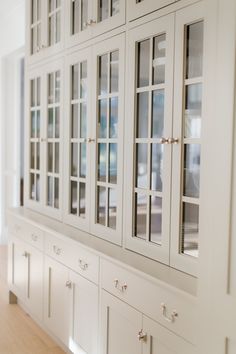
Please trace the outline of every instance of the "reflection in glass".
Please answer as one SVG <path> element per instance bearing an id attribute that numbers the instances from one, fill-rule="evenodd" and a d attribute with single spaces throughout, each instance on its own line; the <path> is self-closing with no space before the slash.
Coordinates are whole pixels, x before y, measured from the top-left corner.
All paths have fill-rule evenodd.
<path id="1" fill-rule="evenodd" d="M 36 22 L 37 18 L 37 11 L 36 0 L 31 0 L 31 24 L 34 24 Z"/>
<path id="2" fill-rule="evenodd" d="M 54 207 L 57 209 L 59 209 L 59 178 L 55 178 L 54 181 Z"/>
<path id="3" fill-rule="evenodd" d="M 36 164 L 36 169 L 39 170 L 40 168 L 40 143 L 36 143 L 36 157 L 37 155 Z"/>
<path id="4" fill-rule="evenodd" d="M 165 83 L 165 74 L 166 54 L 166 36 L 167 35 L 163 34 L 154 38 L 153 59 L 153 84 L 155 85 L 157 84 L 161 84 Z"/>
<path id="5" fill-rule="evenodd" d="M 105 226 L 106 222 L 106 188 L 104 187 L 99 186 L 97 189 L 97 205 L 98 203 L 97 210 L 97 223 L 98 223 Z"/>
<path id="6" fill-rule="evenodd" d="M 154 90 L 152 94 L 152 137 L 155 138 L 160 138 L 163 136 L 164 130 L 164 105 L 165 95 L 164 90 Z"/>
<path id="7" fill-rule="evenodd" d="M 59 42 L 60 42 L 61 32 L 61 13 L 62 12 L 58 11 L 55 16 L 56 16 L 56 27 L 55 40 L 55 44 Z"/>
<path id="8" fill-rule="evenodd" d="M 150 85 L 149 84 L 149 76 L 150 56 L 150 41 L 149 39 L 138 43 L 138 87 L 142 87 Z"/>
<path id="9" fill-rule="evenodd" d="M 79 200 L 79 216 L 83 218 L 85 218 L 86 214 L 86 187 L 85 183 L 80 183 Z"/>
<path id="10" fill-rule="evenodd" d="M 117 183 L 117 144 L 115 143 L 111 143 L 113 144 L 109 144 L 109 182 L 112 183 Z"/>
<path id="11" fill-rule="evenodd" d="M 35 181 L 34 176 L 35 178 L 34 174 L 30 174 L 30 199 L 34 200 L 35 198 Z"/>
<path id="12" fill-rule="evenodd" d="M 76 143 L 72 143 L 71 146 L 71 176 L 76 177 L 77 177 L 78 173 L 78 144 Z"/>
<path id="13" fill-rule="evenodd" d="M 33 143 L 29 144 L 31 145 L 31 169 L 35 169 L 35 144 Z"/>
<path id="14" fill-rule="evenodd" d="M 186 97 L 185 120 L 185 137 L 188 138 L 200 138 L 201 134 L 201 128 L 202 106 L 202 84 L 191 84 L 193 85 L 188 85 L 186 88 Z"/>
<path id="15" fill-rule="evenodd" d="M 53 177 L 49 176 L 48 175 L 47 182 L 47 205 L 49 206 L 53 206 Z"/>
<path id="16" fill-rule="evenodd" d="M 36 105 L 36 91 L 35 84 L 35 80 L 31 80 L 31 107 L 35 107 Z"/>
<path id="17" fill-rule="evenodd" d="M 108 55 L 106 54 L 99 57 L 99 91 L 100 95 L 104 95 L 104 94 L 108 93 Z"/>
<path id="18" fill-rule="evenodd" d="M 31 111 L 31 138 L 34 138 L 35 137 L 36 129 L 36 113 L 35 111 Z"/>
<path id="19" fill-rule="evenodd" d="M 54 101 L 54 74 L 52 73 L 48 75 L 48 104 L 52 104 Z"/>
<path id="20" fill-rule="evenodd" d="M 55 24 L 55 15 L 53 15 L 49 17 L 49 44 L 51 47 L 54 43 L 54 39 L 55 31 L 54 32 Z"/>
<path id="21" fill-rule="evenodd" d="M 54 110 L 53 108 L 49 108 L 48 111 L 48 138 L 53 138 L 54 136 L 53 137 L 54 133 L 53 135 L 54 131 L 53 133 L 54 128 L 53 130 L 54 126 Z"/>
<path id="22" fill-rule="evenodd" d="M 113 16 L 117 14 L 118 12 L 119 14 L 119 4 L 120 0 L 111 0 L 111 15 Z"/>
<path id="23" fill-rule="evenodd" d="M 53 170 L 53 143 L 48 143 L 48 172 L 51 172 L 52 174 Z"/>
<path id="24" fill-rule="evenodd" d="M 142 92 L 144 93 L 139 93 L 137 97 L 138 104 L 137 119 L 137 138 L 147 138 L 148 136 L 148 115 L 149 97 L 149 93 L 147 92 Z"/>
<path id="25" fill-rule="evenodd" d="M 72 120 L 71 133 L 71 137 L 74 138 L 78 138 L 78 104 L 73 104 L 72 107 Z"/>
<path id="26" fill-rule="evenodd" d="M 184 196 L 195 198 L 199 198 L 200 186 L 200 162 L 201 148 L 199 144 L 185 144 L 184 151 Z"/>
<path id="27" fill-rule="evenodd" d="M 81 30 L 83 30 L 87 28 L 88 14 L 88 0 L 81 0 Z"/>
<path id="28" fill-rule="evenodd" d="M 110 120 L 109 137 L 112 138 L 117 138 L 118 136 L 118 97 L 114 97 L 110 99 Z"/>
<path id="29" fill-rule="evenodd" d="M 86 98 L 87 96 L 87 62 L 85 61 L 80 64 L 80 76 L 81 74 L 80 83 L 80 98 Z"/>
<path id="30" fill-rule="evenodd" d="M 144 189 L 148 188 L 148 183 L 147 168 L 148 168 L 147 164 L 148 158 L 147 154 L 148 150 L 148 145 L 144 143 L 139 143 L 141 144 L 137 144 L 136 151 L 137 156 L 136 159 L 136 187 L 140 188 L 144 188 Z"/>
<path id="31" fill-rule="evenodd" d="M 36 82 L 37 80 L 37 106 L 40 106 L 40 85 L 41 87 L 40 82 L 40 78 L 37 78 Z"/>
<path id="32" fill-rule="evenodd" d="M 80 20 L 79 18 L 80 10 L 79 8 L 80 0 L 71 0 L 72 12 L 72 34 L 76 34 L 77 33 L 81 30 L 80 25 Z M 87 22 L 88 19 L 87 18 L 85 22 Z"/>
<path id="33" fill-rule="evenodd" d="M 119 66 L 119 52 L 117 51 L 110 53 L 110 92 L 113 93 L 118 92 Z"/>
<path id="34" fill-rule="evenodd" d="M 60 162 L 59 157 L 60 159 L 59 152 L 59 143 L 55 143 L 55 173 L 59 173 L 59 160 Z"/>
<path id="35" fill-rule="evenodd" d="M 40 136 L 40 110 L 38 110 L 37 113 L 37 138 L 41 137 Z"/>
<path id="36" fill-rule="evenodd" d="M 189 256 L 198 257 L 198 252 L 199 230 L 199 206 L 197 205 L 192 204 L 188 203 L 183 203 L 183 207 L 182 228 L 182 253 L 189 255 Z"/>
<path id="37" fill-rule="evenodd" d="M 145 195 L 135 193 L 135 225 L 134 236 L 146 240 L 147 219 L 147 196 Z"/>
<path id="38" fill-rule="evenodd" d="M 162 192 L 163 184 L 162 180 L 163 178 L 163 154 L 164 150 L 163 145 L 159 144 L 152 144 L 151 149 L 151 188 L 152 190 Z"/>
<path id="39" fill-rule="evenodd" d="M 99 3 L 100 4 L 99 9 L 99 20 L 100 22 L 108 18 L 109 12 L 109 0 L 100 0 Z"/>
<path id="40" fill-rule="evenodd" d="M 150 241 L 157 244 L 161 245 L 162 243 L 162 198 L 156 197 L 151 197 L 151 215 L 150 234 Z"/>
<path id="41" fill-rule="evenodd" d="M 59 138 L 60 136 L 60 109 L 61 108 L 57 107 L 55 109 L 55 138 Z"/>
<path id="42" fill-rule="evenodd" d="M 80 146 L 80 177 L 81 177 L 85 178 L 86 176 L 86 143 L 81 143 Z"/>
<path id="43" fill-rule="evenodd" d="M 108 226 L 113 229 L 116 229 L 117 207 L 117 191 L 114 189 L 110 189 L 109 187 L 109 194 L 108 199 L 109 197 L 108 218 Z"/>
<path id="44" fill-rule="evenodd" d="M 98 180 L 101 181 L 105 182 L 106 180 L 106 160 L 107 156 L 106 155 L 107 149 L 107 145 L 104 143 L 99 143 L 98 146 Z"/>
<path id="45" fill-rule="evenodd" d="M 105 99 L 101 99 L 103 100 L 99 100 L 99 117 L 98 121 L 99 127 L 99 138 L 106 138 L 107 136 L 107 100 Z"/>
<path id="46" fill-rule="evenodd" d="M 61 81 L 60 77 L 60 73 L 58 70 L 55 74 L 55 103 L 59 103 L 60 101 L 60 79 Z"/>
<path id="47" fill-rule="evenodd" d="M 87 107 L 86 103 L 81 103 L 80 106 L 80 137 L 82 138 L 86 138 L 87 134 Z"/>
<path id="48" fill-rule="evenodd" d="M 77 64 L 72 66 L 72 99 L 74 100 L 78 99 L 79 95 L 79 65 Z"/>
<path id="49" fill-rule="evenodd" d="M 187 26 L 186 33 L 187 49 L 186 74 L 186 78 L 188 79 L 192 78 L 201 77 L 202 76 L 203 68 L 203 32 L 204 28 L 203 21 L 201 21 Z"/>
<path id="50" fill-rule="evenodd" d="M 40 201 L 40 175 L 38 174 L 36 174 L 36 201 Z"/>
<path id="51" fill-rule="evenodd" d="M 71 214 L 76 215 L 77 213 L 77 182 L 73 181 L 71 181 L 71 206 L 70 210 Z"/>

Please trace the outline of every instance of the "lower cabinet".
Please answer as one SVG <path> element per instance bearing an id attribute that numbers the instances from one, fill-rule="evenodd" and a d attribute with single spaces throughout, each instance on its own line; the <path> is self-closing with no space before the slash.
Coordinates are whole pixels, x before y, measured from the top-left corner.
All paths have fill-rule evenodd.
<path id="1" fill-rule="evenodd" d="M 30 313 L 34 316 L 39 320 L 42 320 L 43 310 L 43 256 L 42 252 L 24 242 L 19 239 L 12 237 L 9 246 L 9 250 L 11 262 L 10 267 L 10 290 L 12 290 L 26 306 Z"/>
<path id="2" fill-rule="evenodd" d="M 58 338 L 75 354 L 97 354 L 98 340 L 98 286 L 74 272 L 70 270 L 65 266 L 47 257 L 45 259 L 45 298 L 44 321 L 49 330 Z"/>
<path id="3" fill-rule="evenodd" d="M 186 354 L 195 354 L 195 347 L 180 337 L 165 328 L 156 322 L 150 319 L 138 311 L 104 290 L 102 290 L 102 316 L 101 320 L 102 324 L 102 354 Z"/>

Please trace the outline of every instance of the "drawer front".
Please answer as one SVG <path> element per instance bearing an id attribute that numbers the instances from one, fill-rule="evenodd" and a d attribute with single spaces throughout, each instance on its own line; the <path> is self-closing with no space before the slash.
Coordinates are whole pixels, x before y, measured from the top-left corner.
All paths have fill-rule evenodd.
<path id="1" fill-rule="evenodd" d="M 173 288 L 173 290 L 164 286 L 163 284 L 158 285 L 108 261 L 102 259 L 102 287 L 106 290 L 124 301 L 154 320 L 157 321 L 175 333 L 181 336 L 194 344 L 196 343 L 196 299 L 187 294 L 181 293 Z"/>
<path id="2" fill-rule="evenodd" d="M 46 254 L 50 256 L 59 261 L 81 275 L 97 284 L 98 283 L 99 267 L 99 257 L 89 252 L 79 245 L 74 246 L 67 244 L 67 242 L 60 239 L 50 234 L 46 234 L 45 243 L 45 250 Z"/>
<path id="3" fill-rule="evenodd" d="M 28 243 L 29 243 L 36 248 L 42 251 L 44 247 L 44 232 L 40 229 L 23 220 L 17 218 L 11 217 L 9 217 L 8 222 L 8 227 L 11 234 L 23 240 Z"/>

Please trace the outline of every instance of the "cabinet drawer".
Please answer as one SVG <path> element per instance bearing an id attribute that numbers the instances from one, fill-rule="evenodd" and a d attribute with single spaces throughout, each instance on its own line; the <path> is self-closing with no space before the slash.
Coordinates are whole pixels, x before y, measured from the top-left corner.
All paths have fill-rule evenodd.
<path id="1" fill-rule="evenodd" d="M 186 339 L 190 342 L 194 344 L 196 343 L 195 335 L 196 331 L 196 299 L 190 295 L 181 292 L 171 287 L 167 287 L 163 284 L 157 284 L 146 279 L 108 261 L 102 259 L 102 287 L 106 290 L 124 301 L 154 320 L 157 321 L 172 331 Z"/>
<path id="2" fill-rule="evenodd" d="M 29 223 L 14 217 L 9 217 L 8 222 L 8 226 L 10 233 L 19 238 L 29 243 L 36 248 L 42 251 L 44 247 L 44 232 L 40 229 L 33 225 Z"/>
<path id="3" fill-rule="evenodd" d="M 99 265 L 99 257 L 94 254 L 89 252 L 79 245 L 75 245 L 67 244 L 67 242 L 60 239 L 48 233 L 45 240 L 45 250 L 46 254 L 50 256 L 64 264 L 73 270 L 81 275 L 97 284 L 98 283 Z"/>

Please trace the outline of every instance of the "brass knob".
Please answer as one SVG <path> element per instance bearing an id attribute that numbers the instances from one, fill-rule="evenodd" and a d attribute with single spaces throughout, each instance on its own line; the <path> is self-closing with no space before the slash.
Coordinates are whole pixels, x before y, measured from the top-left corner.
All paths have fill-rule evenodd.
<path id="1" fill-rule="evenodd" d="M 177 138 L 168 138 L 168 143 L 171 144 L 178 144 L 179 143 L 179 139 Z"/>
<path id="2" fill-rule="evenodd" d="M 91 138 L 88 138 L 87 141 L 88 143 L 95 142 L 95 139 Z"/>
<path id="3" fill-rule="evenodd" d="M 168 138 L 161 137 L 160 139 L 160 143 L 163 144 L 168 144 L 169 140 Z"/>
<path id="4" fill-rule="evenodd" d="M 28 253 L 25 251 L 22 255 L 22 257 L 28 258 Z"/>
<path id="5" fill-rule="evenodd" d="M 66 283 L 66 287 L 70 289 L 72 288 L 72 282 L 71 281 L 67 281 Z"/>
<path id="6" fill-rule="evenodd" d="M 138 334 L 138 340 L 141 341 L 145 341 L 147 338 L 147 334 L 142 331 L 144 330 L 140 330 Z"/>

